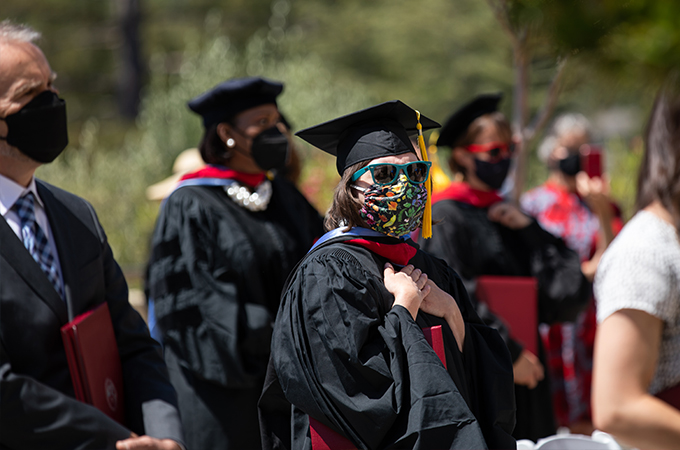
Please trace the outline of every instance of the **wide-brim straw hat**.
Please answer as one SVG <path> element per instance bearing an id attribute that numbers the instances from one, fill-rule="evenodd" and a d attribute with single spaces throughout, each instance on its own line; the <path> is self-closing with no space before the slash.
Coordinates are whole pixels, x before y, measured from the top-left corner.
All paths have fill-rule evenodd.
<path id="1" fill-rule="evenodd" d="M 186 174 L 197 170 L 206 165 L 197 148 L 190 148 L 180 153 L 175 160 L 173 167 L 173 174 L 169 177 L 161 181 L 150 186 L 146 190 L 146 197 L 150 200 L 160 201 L 169 195 L 174 190 L 181 178 Z"/>

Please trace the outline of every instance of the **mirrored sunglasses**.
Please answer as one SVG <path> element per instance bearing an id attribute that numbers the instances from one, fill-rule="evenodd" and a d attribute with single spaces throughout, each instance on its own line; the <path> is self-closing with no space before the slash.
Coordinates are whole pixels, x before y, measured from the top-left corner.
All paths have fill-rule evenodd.
<path id="1" fill-rule="evenodd" d="M 371 164 L 357 171 L 352 177 L 352 181 L 355 181 L 367 171 L 371 172 L 373 182 L 378 185 L 385 185 L 394 183 L 397 179 L 400 172 L 403 172 L 410 182 L 414 184 L 422 184 L 427 180 L 432 162 L 426 161 L 415 161 L 404 164 L 392 164 L 388 163 L 378 164 Z"/>

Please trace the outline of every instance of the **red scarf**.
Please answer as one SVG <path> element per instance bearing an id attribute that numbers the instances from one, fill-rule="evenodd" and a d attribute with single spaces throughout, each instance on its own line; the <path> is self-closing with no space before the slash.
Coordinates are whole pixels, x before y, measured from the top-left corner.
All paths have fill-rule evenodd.
<path id="1" fill-rule="evenodd" d="M 409 260 L 414 257 L 417 252 L 417 249 L 406 243 L 389 244 L 372 241 L 365 239 L 357 238 L 359 239 L 351 239 L 343 242 L 351 244 L 359 245 L 387 259 L 391 262 L 398 265 L 403 266 L 407 265 Z"/>
<path id="2" fill-rule="evenodd" d="M 194 172 L 189 173 L 183 176 L 180 181 L 191 179 L 204 178 L 231 179 L 247 185 L 251 187 L 257 187 L 265 178 L 265 173 L 250 174 L 236 171 L 225 167 L 210 165 L 208 165 Z"/>
<path id="3" fill-rule="evenodd" d="M 468 204 L 478 208 L 486 208 L 496 203 L 503 201 L 503 198 L 494 191 L 483 191 L 471 188 L 467 183 L 461 182 L 453 182 L 445 189 L 433 195 L 432 204 L 442 200 L 452 200 Z"/>

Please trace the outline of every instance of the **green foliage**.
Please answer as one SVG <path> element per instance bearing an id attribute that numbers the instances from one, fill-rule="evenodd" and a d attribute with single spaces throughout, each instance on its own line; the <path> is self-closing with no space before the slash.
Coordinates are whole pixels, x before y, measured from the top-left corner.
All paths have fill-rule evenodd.
<path id="1" fill-rule="evenodd" d="M 382 101 L 398 98 L 436 120 L 443 121 L 456 107 L 480 92 L 503 91 L 510 94 L 512 86 L 512 72 L 510 46 L 502 30 L 496 22 L 486 2 L 478 0 L 421 0 L 417 2 L 400 0 L 379 0 L 375 1 L 351 0 L 335 1 L 299 0 L 293 3 L 290 22 L 305 37 L 301 45 L 308 51 L 315 52 L 341 69 L 353 74 L 377 92 Z"/>
<path id="2" fill-rule="evenodd" d="M 502 91 L 507 95 L 500 108 L 509 116 L 514 77 L 510 42 L 486 1 L 482 0 L 371 0 L 143 0 L 142 50 L 148 69 L 140 116 L 134 125 L 118 119 L 115 99 L 120 40 L 116 22 L 117 0 L 104 1 L 72 0 L 2 0 L 1 16 L 28 23 L 44 33 L 41 45 L 58 76 L 57 85 L 68 103 L 71 146 L 58 161 L 39 170 L 39 175 L 66 189 L 80 194 L 94 202 L 119 260 L 127 265 L 141 266 L 147 258 L 149 235 L 159 206 L 144 199 L 145 187 L 168 176 L 176 154 L 198 144 L 202 131 L 199 118 L 188 111 L 185 101 L 232 76 L 264 75 L 287 83 L 279 105 L 296 130 L 375 103 L 398 98 L 441 123 L 458 106 L 480 92 Z M 513 24 L 528 24 L 535 49 L 531 62 L 531 95 L 528 101 L 533 113 L 542 103 L 555 69 L 555 55 L 571 55 L 557 111 L 579 111 L 593 119 L 596 113 L 615 105 L 637 111 L 640 123 L 654 95 L 657 74 L 678 62 L 679 29 L 676 25 L 680 3 L 663 0 L 509 0 Z M 323 211 L 330 202 L 332 188 L 338 178 L 334 159 L 297 141 L 304 162 L 300 189 Z M 606 136 L 613 194 L 630 211 L 638 155 L 625 144 L 639 126 L 618 137 Z M 540 184 L 548 173 L 532 152 L 530 156 L 527 188 Z"/>
<path id="3" fill-rule="evenodd" d="M 202 45 L 196 42 L 189 43 L 183 55 L 178 74 L 169 74 L 164 70 L 167 54 L 155 55 L 151 63 L 151 81 L 145 94 L 136 129 L 128 132 L 120 149 L 106 148 L 106 143 L 100 141 L 101 125 L 96 119 L 91 119 L 83 126 L 79 137 L 56 162 L 39 169 L 38 176 L 65 189 L 81 195 L 92 202 L 99 214 L 117 258 L 121 264 L 139 268 L 147 259 L 149 247 L 148 243 L 159 205 L 145 199 L 146 187 L 169 175 L 174 158 L 183 150 L 198 145 L 202 132 L 201 119 L 186 108 L 186 101 L 230 77 L 259 75 L 283 81 L 286 89 L 278 101 L 290 122 L 301 127 L 310 125 L 374 104 L 375 100 L 369 91 L 354 81 L 334 75 L 333 69 L 316 56 L 295 54 L 293 38 L 284 37 L 274 44 L 260 34 L 252 38 L 244 52 L 231 45 L 229 39 L 219 33 L 219 17 L 211 15 L 206 22 L 206 29 L 215 34 Z M 300 144 L 297 150 L 314 162 L 303 169 L 301 188 L 323 212 L 330 201 L 332 190 L 338 179 L 334 158 Z"/>
<path id="4" fill-rule="evenodd" d="M 641 138 L 637 138 L 628 143 L 622 139 L 613 139 L 608 142 L 606 156 L 608 159 L 607 168 L 610 175 L 611 183 L 611 194 L 621 208 L 623 215 L 625 221 L 631 218 L 635 211 L 634 210 L 637 186 L 638 174 L 643 152 L 643 146 Z"/>
<path id="5" fill-rule="evenodd" d="M 605 0 L 584 1 L 572 0 L 567 1 L 549 0 L 514 0 L 509 2 L 514 19 L 519 22 L 526 21 L 532 23 L 542 36 L 557 53 L 568 54 L 586 54 L 592 57 L 592 67 L 606 70 L 611 74 L 633 69 L 635 75 L 648 77 L 662 77 L 669 69 L 680 66 L 680 56 L 677 51 L 680 41 L 680 31 L 676 23 L 680 15 L 680 6 L 678 2 L 663 0 L 633 0 L 629 1 Z"/>

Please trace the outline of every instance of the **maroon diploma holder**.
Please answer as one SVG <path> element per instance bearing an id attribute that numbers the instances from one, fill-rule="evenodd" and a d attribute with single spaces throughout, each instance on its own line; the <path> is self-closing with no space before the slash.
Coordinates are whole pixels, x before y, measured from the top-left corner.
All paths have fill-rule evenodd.
<path id="1" fill-rule="evenodd" d="M 521 343 L 526 349 L 536 355 L 538 354 L 538 321 L 537 286 L 536 279 L 532 277 L 486 276 L 481 276 L 477 278 L 476 296 L 479 301 L 487 304 L 490 310 L 502 319 L 509 328 L 510 336 Z"/>
<path id="2" fill-rule="evenodd" d="M 70 372 L 74 388 L 76 399 L 94 406 L 121 424 L 124 424 L 124 405 L 122 369 L 115 336 L 107 303 L 103 303 L 94 309 L 79 316 L 61 328 L 61 332 Z"/>

